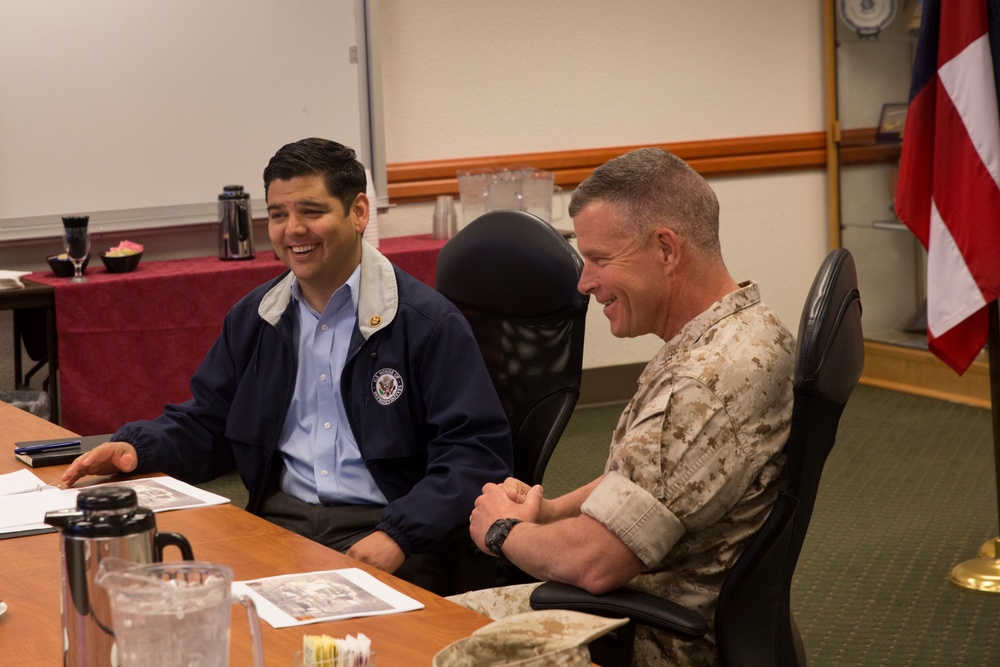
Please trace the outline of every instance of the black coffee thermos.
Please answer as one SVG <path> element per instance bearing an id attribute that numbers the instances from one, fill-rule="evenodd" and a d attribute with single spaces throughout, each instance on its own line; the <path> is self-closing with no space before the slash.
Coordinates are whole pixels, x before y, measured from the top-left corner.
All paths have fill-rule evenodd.
<path id="1" fill-rule="evenodd" d="M 222 194 L 218 196 L 219 237 L 219 258 L 224 260 L 252 259 L 254 255 L 253 232 L 250 198 L 241 185 L 224 186 Z"/>

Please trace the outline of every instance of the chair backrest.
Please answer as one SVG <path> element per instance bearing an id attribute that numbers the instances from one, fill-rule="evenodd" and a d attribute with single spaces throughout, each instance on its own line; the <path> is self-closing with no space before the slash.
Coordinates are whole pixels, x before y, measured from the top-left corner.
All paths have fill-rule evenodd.
<path id="1" fill-rule="evenodd" d="M 853 256 L 842 247 L 828 254 L 816 275 L 802 313 L 796 349 L 793 413 L 778 501 L 760 530 L 753 537 L 722 584 L 716 612 L 716 641 L 724 666 L 804 666 L 804 650 L 791 613 L 789 600 L 792 578 L 809 524 L 823 467 L 833 446 L 842 410 L 861 376 L 864 359 L 861 307 Z"/>
<path id="2" fill-rule="evenodd" d="M 579 396 L 586 312 L 590 298 L 576 291 L 583 264 L 577 252 L 552 226 L 529 213 L 511 210 L 491 211 L 468 224 L 443 246 L 437 261 L 436 288 L 462 311 L 471 326 L 511 426 L 514 446 L 515 477 L 529 484 L 540 483 L 548 460 L 571 415 Z"/>

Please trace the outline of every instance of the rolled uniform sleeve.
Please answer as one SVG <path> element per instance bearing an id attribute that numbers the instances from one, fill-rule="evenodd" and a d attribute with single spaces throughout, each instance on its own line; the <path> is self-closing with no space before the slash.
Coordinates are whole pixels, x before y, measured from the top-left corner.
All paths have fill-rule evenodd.
<path id="1" fill-rule="evenodd" d="M 708 529 L 725 517 L 744 497 L 765 463 L 776 451 L 755 451 L 742 443 L 723 401 L 700 380 L 687 377 L 672 377 L 668 390 L 662 387 L 635 404 L 643 407 L 635 413 L 631 404 L 623 415 L 612 446 L 605 477 L 582 507 L 582 512 L 599 521 L 616 534 L 650 569 L 662 562 L 686 534 Z"/>
<path id="2" fill-rule="evenodd" d="M 625 543 L 647 567 L 652 567 L 662 559 L 683 535 L 685 531 L 683 524 L 654 496 L 618 473 L 609 473 L 594 489 L 581 508 L 582 513 L 602 523 Z"/>

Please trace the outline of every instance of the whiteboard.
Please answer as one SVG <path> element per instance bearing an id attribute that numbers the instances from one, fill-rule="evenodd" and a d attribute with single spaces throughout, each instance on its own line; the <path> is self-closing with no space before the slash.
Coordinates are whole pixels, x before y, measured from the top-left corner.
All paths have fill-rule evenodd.
<path id="1" fill-rule="evenodd" d="M 215 221 L 217 196 L 225 185 L 241 184 L 250 192 L 256 217 L 264 216 L 262 172 L 271 155 L 283 144 L 310 136 L 326 137 L 353 147 L 367 167 L 384 172 L 384 166 L 372 165 L 366 42 L 365 1 L 344 0 L 2 0 L 0 14 L 5 36 L 0 41 L 0 241 L 60 235 L 62 214 L 90 214 L 92 231 L 115 231 Z"/>

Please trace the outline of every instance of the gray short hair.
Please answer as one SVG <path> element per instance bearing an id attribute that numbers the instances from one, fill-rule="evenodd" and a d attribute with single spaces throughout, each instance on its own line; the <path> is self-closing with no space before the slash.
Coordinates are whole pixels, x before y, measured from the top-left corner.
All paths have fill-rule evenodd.
<path id="1" fill-rule="evenodd" d="M 657 148 L 641 148 L 617 157 L 600 166 L 573 192 L 569 208 L 570 217 L 574 217 L 587 205 L 595 201 L 607 202 L 615 213 L 616 232 L 630 237 L 639 242 L 645 241 L 646 235 L 660 227 L 669 227 L 686 239 L 696 248 L 721 257 L 719 237 L 719 205 L 717 197 L 705 179 L 681 159 L 665 150 Z"/>

